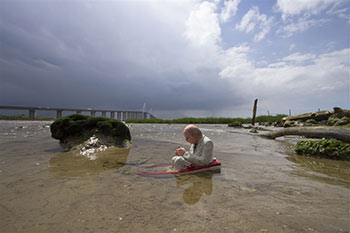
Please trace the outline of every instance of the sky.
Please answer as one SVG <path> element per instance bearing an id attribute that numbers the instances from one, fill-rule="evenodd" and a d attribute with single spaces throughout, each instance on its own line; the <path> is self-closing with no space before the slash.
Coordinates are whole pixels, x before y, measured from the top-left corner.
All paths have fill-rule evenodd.
<path id="1" fill-rule="evenodd" d="M 258 115 L 289 114 L 298 114 L 320 110 L 331 110 L 336 106 L 350 110 L 350 50 L 349 46 L 350 24 L 350 1 L 344 0 L 189 0 L 0 0 L 0 105 L 75 108 L 90 108 L 124 110 L 142 110 L 146 102 L 146 110 L 159 118 L 166 119 L 186 117 L 248 117 L 252 115 L 254 99 L 258 99 Z"/>

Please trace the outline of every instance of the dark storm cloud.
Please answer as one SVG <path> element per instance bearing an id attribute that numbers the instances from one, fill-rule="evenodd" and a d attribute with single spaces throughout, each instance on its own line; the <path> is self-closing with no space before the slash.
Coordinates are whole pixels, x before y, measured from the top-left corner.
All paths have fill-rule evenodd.
<path id="1" fill-rule="evenodd" d="M 1 77 L 0 105 L 26 105 L 37 106 L 119 108 L 139 110 L 145 101 L 155 111 L 170 111 L 192 109 L 210 110 L 220 109 L 239 101 L 230 90 L 225 80 L 218 79 L 216 67 L 197 67 L 194 72 L 191 62 L 199 59 L 187 45 L 179 29 L 169 27 L 167 23 L 159 20 L 145 2 L 101 2 L 85 3 L 81 1 L 18 1 L 2 1 L 1 8 L 0 35 L 1 51 L 0 55 Z"/>

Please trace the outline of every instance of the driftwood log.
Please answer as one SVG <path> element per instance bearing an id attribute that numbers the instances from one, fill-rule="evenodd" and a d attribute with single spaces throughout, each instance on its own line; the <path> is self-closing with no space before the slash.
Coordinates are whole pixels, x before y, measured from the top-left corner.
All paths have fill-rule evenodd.
<path id="1" fill-rule="evenodd" d="M 262 137 L 265 137 L 271 139 L 275 139 L 275 138 L 287 135 L 297 135 L 304 136 L 310 138 L 319 138 L 336 139 L 340 140 L 344 142 L 350 142 L 350 128 L 328 127 L 296 127 L 292 128 L 286 128 L 273 131 L 270 132 L 265 134 L 261 134 Z"/>

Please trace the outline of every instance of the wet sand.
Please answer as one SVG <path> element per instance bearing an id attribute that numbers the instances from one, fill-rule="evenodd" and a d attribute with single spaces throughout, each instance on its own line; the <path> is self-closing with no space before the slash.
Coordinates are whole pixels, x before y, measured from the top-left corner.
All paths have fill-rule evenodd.
<path id="1" fill-rule="evenodd" d="M 169 162 L 177 146 L 188 146 L 181 133 L 185 125 L 170 125 L 134 124 L 130 127 L 132 135 L 132 143 L 130 149 L 111 148 L 106 151 L 98 161 L 92 161 L 62 151 L 57 141 L 51 138 L 48 126 L 51 122 L 32 122 L 0 121 L 0 232 L 350 232 L 350 163 L 310 158 L 293 155 L 288 155 L 291 145 L 281 141 L 269 140 L 250 135 L 243 129 L 229 128 L 225 125 L 199 125 L 205 134 L 214 141 L 214 155 L 222 161 L 221 173 L 200 174 L 166 178 L 141 177 L 134 174 L 139 171 L 149 170 L 148 166 L 159 163 Z"/>

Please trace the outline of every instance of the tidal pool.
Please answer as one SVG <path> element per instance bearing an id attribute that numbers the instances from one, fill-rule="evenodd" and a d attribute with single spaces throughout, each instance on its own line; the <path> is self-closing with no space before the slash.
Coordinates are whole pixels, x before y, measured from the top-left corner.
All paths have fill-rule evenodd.
<path id="1" fill-rule="evenodd" d="M 100 159 L 93 161 L 62 151 L 57 141 L 50 137 L 49 126 L 51 122 L 11 121 L 0 121 L 0 232 L 249 232 L 350 232 L 350 173 L 350 163 L 346 162 L 307 158 L 290 154 L 291 144 L 281 141 L 269 140 L 248 134 L 246 130 L 229 128 L 225 125 L 197 125 L 214 141 L 214 155 L 222 161 L 221 173 L 207 173 L 166 178 L 159 178 L 136 176 L 136 172 L 159 168 L 148 168 L 152 165 L 169 162 L 177 146 L 189 147 L 183 138 L 182 131 L 185 125 L 131 124 L 132 143 L 130 149 L 111 148 L 104 152 Z"/>

